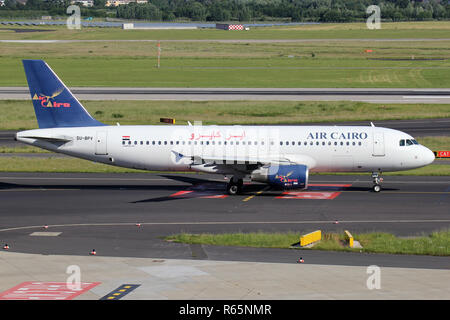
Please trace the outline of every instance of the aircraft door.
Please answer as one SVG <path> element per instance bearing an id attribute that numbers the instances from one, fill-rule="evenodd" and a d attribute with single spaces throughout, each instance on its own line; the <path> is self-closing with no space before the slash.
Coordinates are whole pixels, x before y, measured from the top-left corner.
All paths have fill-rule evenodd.
<path id="1" fill-rule="evenodd" d="M 378 132 L 374 131 L 373 136 L 373 156 L 385 156 L 385 150 L 384 137 L 384 133 L 382 132 Z"/>
<path id="2" fill-rule="evenodd" d="M 107 132 L 105 131 L 98 131 L 96 136 L 95 153 L 97 155 L 106 155 L 108 154 L 107 149 Z"/>

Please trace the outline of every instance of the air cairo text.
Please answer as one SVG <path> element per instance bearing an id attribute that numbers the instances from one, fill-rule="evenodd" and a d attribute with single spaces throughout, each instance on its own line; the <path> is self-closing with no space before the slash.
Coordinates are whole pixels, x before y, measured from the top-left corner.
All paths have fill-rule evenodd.
<path id="1" fill-rule="evenodd" d="M 307 139 L 319 139 L 348 140 L 363 140 L 368 138 L 368 134 L 365 132 L 314 132 L 310 132 L 307 137 Z"/>

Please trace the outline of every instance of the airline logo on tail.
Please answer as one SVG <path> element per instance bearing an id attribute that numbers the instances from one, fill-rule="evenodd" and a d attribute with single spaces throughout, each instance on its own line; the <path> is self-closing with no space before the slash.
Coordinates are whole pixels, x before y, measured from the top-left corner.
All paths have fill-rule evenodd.
<path id="1" fill-rule="evenodd" d="M 49 108 L 57 108 L 64 107 L 66 108 L 71 107 L 70 103 L 61 102 L 57 102 L 53 100 L 63 92 L 64 88 L 63 88 L 59 90 L 58 90 L 50 96 L 42 94 L 37 94 L 35 93 L 32 99 L 35 100 L 40 100 L 40 103 L 42 107 Z"/>

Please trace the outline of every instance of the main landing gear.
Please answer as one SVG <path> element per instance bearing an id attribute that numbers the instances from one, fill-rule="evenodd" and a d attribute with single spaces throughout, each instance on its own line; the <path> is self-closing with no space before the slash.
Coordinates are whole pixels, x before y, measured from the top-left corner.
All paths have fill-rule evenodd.
<path id="1" fill-rule="evenodd" d="M 227 193 L 230 195 L 234 195 L 242 193 L 243 185 L 243 180 L 242 178 L 238 178 L 233 176 L 233 177 L 229 182 L 227 185 Z"/>
<path id="2" fill-rule="evenodd" d="M 381 176 L 381 172 L 373 172 L 372 175 L 373 181 L 373 185 L 372 190 L 375 192 L 380 192 L 382 188 L 381 187 L 381 183 L 383 182 L 383 178 Z"/>

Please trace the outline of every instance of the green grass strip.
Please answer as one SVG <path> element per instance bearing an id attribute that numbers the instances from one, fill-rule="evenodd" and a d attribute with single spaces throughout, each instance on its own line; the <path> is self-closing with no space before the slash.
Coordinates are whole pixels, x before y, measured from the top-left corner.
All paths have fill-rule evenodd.
<path id="1" fill-rule="evenodd" d="M 330 233 L 323 233 L 323 240 L 311 248 L 304 250 L 350 251 L 373 253 L 406 254 L 445 256 L 450 255 L 450 230 L 444 230 L 431 233 L 430 235 L 423 235 L 418 237 L 406 238 L 401 238 L 388 233 L 372 233 L 354 234 L 355 240 L 359 241 L 363 247 L 362 249 L 355 249 L 347 247 L 344 234 Z M 271 233 L 258 232 L 254 233 L 196 234 L 183 233 L 164 238 L 168 241 L 172 241 L 181 243 L 229 246 L 257 247 L 264 248 L 291 248 L 292 245 L 298 242 L 302 234 L 297 232 L 277 233 Z"/>
<path id="2" fill-rule="evenodd" d="M 187 121 L 202 121 L 204 125 L 213 124 L 217 125 L 284 124 L 307 124 L 313 122 L 321 122 L 366 121 L 369 127 L 370 121 L 385 120 L 396 120 L 438 118 L 450 118 L 450 104 L 407 104 L 373 103 L 342 101 L 322 101 L 318 102 L 310 101 L 81 101 L 94 118 L 106 124 L 114 125 L 118 122 L 122 125 L 142 125 L 161 124 L 159 121 L 161 117 L 168 117 L 175 118 L 177 124 L 187 125 Z M 33 129 L 38 127 L 35 115 L 31 101 L 17 100 L 0 100 L 0 130 L 14 130 Z"/>

